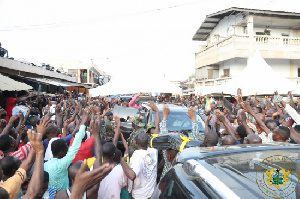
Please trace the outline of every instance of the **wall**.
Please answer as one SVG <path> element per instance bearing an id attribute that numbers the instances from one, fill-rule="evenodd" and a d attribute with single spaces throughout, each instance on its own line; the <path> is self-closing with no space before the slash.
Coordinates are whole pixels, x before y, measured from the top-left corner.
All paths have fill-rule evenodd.
<path id="1" fill-rule="evenodd" d="M 229 69 L 230 67 L 230 76 L 233 77 L 237 76 L 238 74 L 242 72 L 242 70 L 246 67 L 247 63 L 247 59 L 243 58 L 235 58 L 224 62 L 219 65 L 219 78 L 223 76 L 224 74 L 224 69 Z"/>
<path id="2" fill-rule="evenodd" d="M 275 72 L 284 77 L 290 77 L 290 60 L 284 59 L 266 59 L 264 60 L 268 63 L 267 64 L 271 66 L 271 67 L 274 71 Z M 294 73 L 295 75 L 295 72 Z"/>
<path id="3" fill-rule="evenodd" d="M 290 67 L 290 60 L 286 59 L 265 59 L 268 65 L 270 65 L 273 70 L 280 75 L 284 77 L 294 77 L 298 77 L 298 68 L 300 68 L 300 62 L 294 62 L 293 60 L 294 65 L 291 72 Z M 222 63 L 219 66 L 219 77 L 223 77 L 223 70 L 226 69 L 230 68 L 230 75 L 231 77 L 235 77 L 239 75 L 247 65 L 247 59 L 243 58 L 235 58 Z M 291 75 L 292 72 L 292 76 Z"/>
<path id="4" fill-rule="evenodd" d="M 207 40 L 208 41 L 208 45 L 210 45 L 213 43 L 219 42 L 216 39 L 215 35 L 220 35 L 219 37 L 219 41 L 220 41 L 229 36 L 233 34 L 243 34 L 243 29 L 242 27 L 238 27 L 234 28 L 235 25 L 239 23 L 243 20 L 243 18 L 242 14 L 237 14 L 239 15 L 233 15 L 225 17 L 221 20 L 220 20 L 218 24 L 212 31 L 210 35 Z"/>
<path id="5" fill-rule="evenodd" d="M 270 28 L 271 32 L 270 31 L 270 36 L 282 36 L 282 33 L 286 33 L 289 34 L 289 37 L 294 37 L 294 31 L 291 29 L 280 29 Z M 264 32 L 265 28 L 261 27 L 254 27 L 254 34 L 256 34 L 256 32 Z"/>

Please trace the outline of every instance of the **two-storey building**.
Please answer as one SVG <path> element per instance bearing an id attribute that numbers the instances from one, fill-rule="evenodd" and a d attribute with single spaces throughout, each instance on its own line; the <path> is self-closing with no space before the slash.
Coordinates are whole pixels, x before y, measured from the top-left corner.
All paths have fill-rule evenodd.
<path id="1" fill-rule="evenodd" d="M 104 71 L 99 70 L 97 66 L 91 62 L 84 62 L 77 60 L 46 60 L 45 62 L 58 69 L 61 69 L 66 72 L 72 74 L 72 76 L 76 78 L 78 83 L 92 87 L 95 87 L 100 86 L 108 82 L 110 77 L 110 76 L 106 75 Z M 79 88 L 71 87 L 67 89 L 69 90 L 73 90 L 73 89 L 77 90 Z M 79 92 L 83 92 L 84 89 L 80 89 Z"/>
<path id="2" fill-rule="evenodd" d="M 274 71 L 291 80 L 300 83 L 300 13 L 296 13 L 276 11 L 261 10 L 240 8 L 230 8 L 206 16 L 200 27 L 192 38 L 196 41 L 201 41 L 200 50 L 195 56 L 195 64 L 196 86 L 210 86 L 219 85 L 238 75 L 246 67 L 248 58 L 254 54 L 258 48 L 262 56 Z"/>

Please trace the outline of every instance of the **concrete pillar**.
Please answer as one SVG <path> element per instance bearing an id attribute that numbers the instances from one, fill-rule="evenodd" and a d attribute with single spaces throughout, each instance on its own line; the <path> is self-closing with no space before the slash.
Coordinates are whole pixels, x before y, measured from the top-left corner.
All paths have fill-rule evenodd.
<path id="1" fill-rule="evenodd" d="M 91 70 L 87 69 L 87 83 L 90 83 L 90 79 L 89 81 L 90 77 L 89 79 L 90 71 Z"/>
<path id="2" fill-rule="evenodd" d="M 81 72 L 79 68 L 77 74 L 78 72 L 77 76 L 77 80 L 79 80 L 76 82 L 81 83 L 82 83 L 81 80 Z"/>
<path id="3" fill-rule="evenodd" d="M 247 20 L 247 31 L 249 36 L 252 37 L 254 34 L 254 27 L 253 20 L 253 16 L 249 16 Z"/>
<path id="4" fill-rule="evenodd" d="M 293 78 L 294 76 L 294 62 L 290 61 L 290 77 Z"/>

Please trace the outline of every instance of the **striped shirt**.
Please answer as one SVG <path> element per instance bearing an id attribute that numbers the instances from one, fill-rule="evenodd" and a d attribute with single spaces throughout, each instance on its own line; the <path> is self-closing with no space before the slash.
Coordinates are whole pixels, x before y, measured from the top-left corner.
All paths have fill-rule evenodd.
<path id="1" fill-rule="evenodd" d="M 12 156 L 16 157 L 21 160 L 22 163 L 26 158 L 27 158 L 32 147 L 30 143 L 27 144 L 19 148 L 19 150 L 12 152 L 8 153 L 7 156 Z M 0 160 L 4 158 L 5 157 L 3 152 L 0 149 Z"/>

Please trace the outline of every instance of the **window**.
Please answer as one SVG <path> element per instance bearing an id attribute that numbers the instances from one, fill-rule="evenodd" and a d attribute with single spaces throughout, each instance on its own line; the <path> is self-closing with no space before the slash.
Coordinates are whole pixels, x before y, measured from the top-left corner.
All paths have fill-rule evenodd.
<path id="1" fill-rule="evenodd" d="M 68 69 L 68 73 L 72 74 L 73 77 L 78 77 L 78 70 L 76 69 Z"/>
<path id="2" fill-rule="evenodd" d="M 300 68 L 298 68 L 298 77 L 300 77 Z"/>
<path id="3" fill-rule="evenodd" d="M 256 35 L 265 35 L 265 33 L 263 32 L 256 32 Z"/>
<path id="4" fill-rule="evenodd" d="M 224 70 L 224 75 L 225 77 L 229 77 L 230 75 L 230 69 L 224 69 L 223 72 Z"/>

